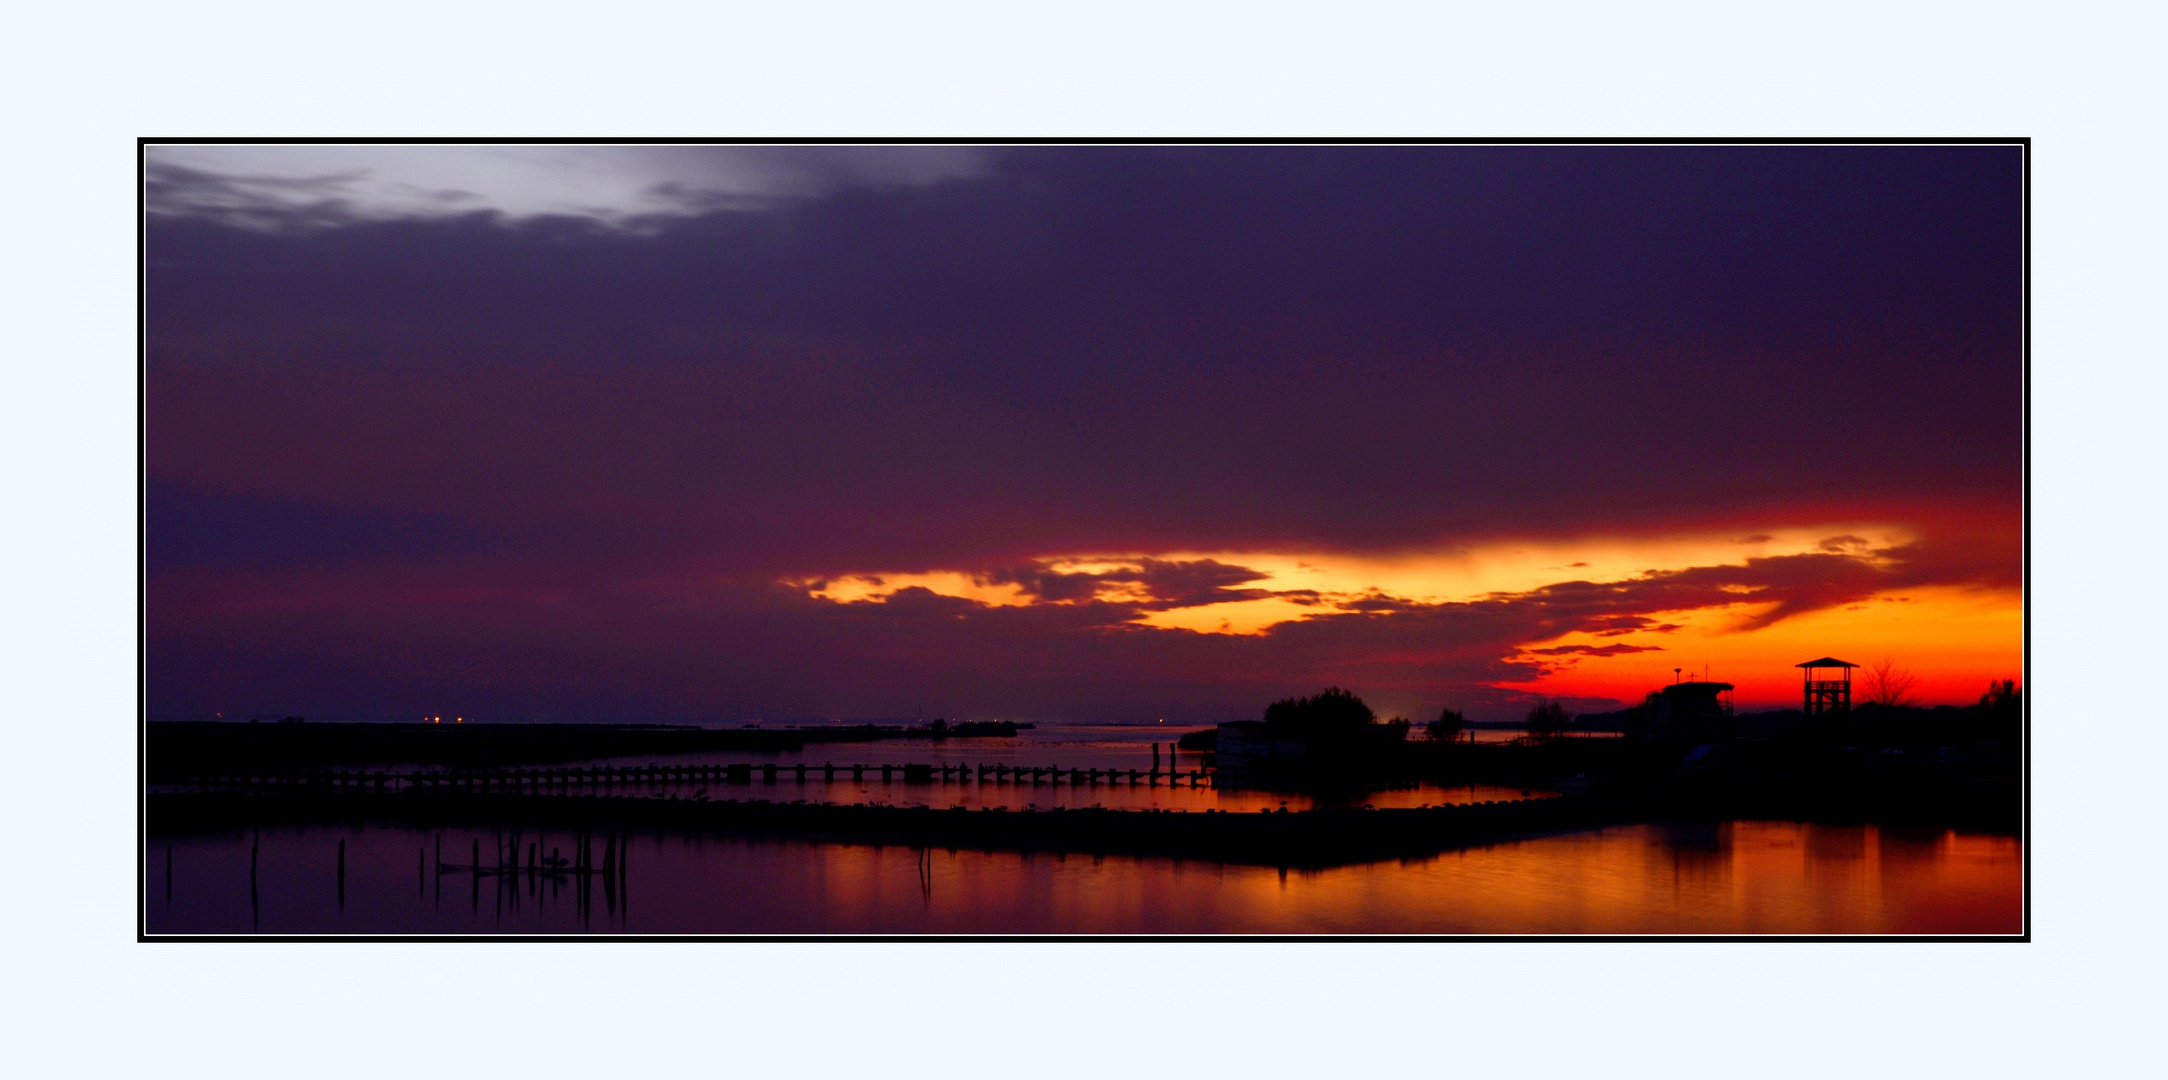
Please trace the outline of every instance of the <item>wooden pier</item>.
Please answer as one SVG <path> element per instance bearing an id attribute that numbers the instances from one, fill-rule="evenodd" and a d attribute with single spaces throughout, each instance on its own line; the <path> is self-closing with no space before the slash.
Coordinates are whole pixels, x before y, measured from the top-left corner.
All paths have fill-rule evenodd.
<path id="1" fill-rule="evenodd" d="M 801 764 L 760 763 L 651 764 L 628 766 L 399 771 L 326 769 L 192 773 L 179 783 L 197 789 L 333 792 L 486 792 L 569 793 L 637 787 L 660 788 L 709 785 L 821 781 L 832 785 L 842 776 L 852 783 L 956 784 L 1094 787 L 1102 785 L 1213 787 L 1215 773 L 1205 769 L 1132 769 L 953 763 Z"/>

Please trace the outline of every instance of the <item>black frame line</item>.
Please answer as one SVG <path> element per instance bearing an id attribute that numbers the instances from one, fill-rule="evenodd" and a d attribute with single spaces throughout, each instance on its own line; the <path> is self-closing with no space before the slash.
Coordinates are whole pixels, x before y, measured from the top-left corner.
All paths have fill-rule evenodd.
<path id="1" fill-rule="evenodd" d="M 535 137 L 210 137 L 137 138 L 137 596 L 137 943 L 152 943 L 778 943 L 1169 943 L 1659 943 L 2028 943 L 2032 942 L 2031 726 L 2031 362 L 2032 138 L 1924 137 L 1423 137 L 1129 138 L 931 137 Z M 2021 574 L 2022 678 L 2028 691 L 2021 702 L 2023 760 L 2020 765 L 2021 931 L 2016 934 L 870 934 L 150 934 L 147 929 L 148 882 L 147 759 L 147 149 L 155 145 L 657 145 L 1256 146 L 1874 146 L 2018 146 L 2021 151 Z"/>

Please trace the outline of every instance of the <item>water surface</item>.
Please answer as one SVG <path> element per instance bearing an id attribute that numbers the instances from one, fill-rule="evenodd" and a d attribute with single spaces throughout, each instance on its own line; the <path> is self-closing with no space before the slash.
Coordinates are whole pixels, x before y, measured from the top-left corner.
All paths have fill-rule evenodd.
<path id="1" fill-rule="evenodd" d="M 1425 858 L 1310 871 L 1149 858 L 944 850 L 648 833 L 630 836 L 623 894 L 592 882 L 583 901 L 576 878 L 487 878 L 433 872 L 440 835 L 445 861 L 464 863 L 477 848 L 487 863 L 503 833 L 392 827 L 296 827 L 152 838 L 147 853 L 147 922 L 150 933 L 187 933 L 1100 934 L 1343 933 L 1996 934 L 2022 931 L 2021 845 L 2015 837 L 1881 827 L 1740 821 L 1694 826 L 1633 825 L 1489 845 Z M 520 841 L 570 857 L 571 836 L 529 832 Z M 343 897 L 338 890 L 337 849 L 343 839 L 348 859 Z"/>

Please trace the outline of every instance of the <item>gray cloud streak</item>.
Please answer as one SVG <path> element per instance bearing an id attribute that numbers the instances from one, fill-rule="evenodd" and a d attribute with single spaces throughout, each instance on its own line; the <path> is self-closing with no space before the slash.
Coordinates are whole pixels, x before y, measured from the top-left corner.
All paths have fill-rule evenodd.
<path id="1" fill-rule="evenodd" d="M 347 223 L 494 214 L 510 221 L 560 215 L 636 231 L 667 219 L 731 210 L 758 210 L 851 187 L 921 186 L 985 173 L 989 156 L 980 148 L 931 146 L 653 146 L 349 145 L 180 145 L 148 147 L 146 154 L 147 209 L 154 215 L 212 220 L 255 229 L 329 227 Z"/>

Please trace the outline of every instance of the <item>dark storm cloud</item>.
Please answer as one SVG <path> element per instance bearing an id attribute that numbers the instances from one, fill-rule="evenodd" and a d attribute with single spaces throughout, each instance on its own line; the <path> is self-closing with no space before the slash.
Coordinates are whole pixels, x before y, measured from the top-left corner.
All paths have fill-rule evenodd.
<path id="1" fill-rule="evenodd" d="M 1146 599 L 1134 603 L 1137 610 L 1167 610 L 1280 595 L 1263 589 L 1235 589 L 1230 586 L 1263 580 L 1267 575 L 1249 568 L 1221 563 L 1214 559 L 1174 560 L 1143 558 L 1128 566 L 1091 572 L 1065 571 L 1042 565 L 1005 568 L 977 575 L 983 583 L 1017 585 L 1026 595 L 1045 601 L 1059 602 L 1092 599 L 1109 591 L 1109 586 L 1136 585 Z M 1303 597 L 1315 597 L 1314 592 L 1302 591 Z"/>
<path id="2" fill-rule="evenodd" d="M 1396 547 L 1456 533 L 1547 532 L 1762 511 L 1773 502 L 2014 498 L 2017 482 L 2016 181 L 2003 150 L 1944 149 L 1435 149 L 1009 150 L 985 176 L 913 188 L 849 189 L 768 211 L 689 217 L 654 235 L 627 235 L 560 219 L 396 221 L 284 236 L 162 218 L 151 230 L 152 418 L 173 448 L 150 459 L 154 473 L 207 486 L 393 504 L 358 461 L 395 457 L 409 509 L 507 519 L 545 515 L 636 547 L 670 537 L 690 551 L 835 551 L 835 572 L 897 553 L 921 564 L 1067 549 L 1151 551 L 1261 543 Z M 874 539 L 826 526 L 878 514 L 897 524 Z M 261 432 L 253 446 L 218 445 L 232 429 Z M 305 482 L 258 459 L 307 462 Z M 330 412 L 345 418 L 327 430 L 295 421 Z"/>
<path id="3" fill-rule="evenodd" d="M 1737 622 L 1736 630 L 1758 629 L 1801 614 L 1856 603 L 1887 589 L 1921 585 L 1957 585 L 1981 588 L 2009 588 L 2015 586 L 2015 550 L 2004 549 L 2005 559 L 1984 560 L 1972 543 L 1917 542 L 1884 549 L 1753 558 L 1738 566 L 1706 566 L 1644 574 L 1618 582 L 1563 582 L 1500 599 L 1540 614 L 1544 630 L 1606 634 L 1622 630 L 1665 629 L 1648 626 L 1649 614 L 1742 604 L 1763 609 Z"/>
<path id="4" fill-rule="evenodd" d="M 1599 636 L 1621 636 L 1634 633 L 1670 633 L 1681 628 L 1680 624 L 1659 622 L 1652 618 L 1642 616 L 1623 615 L 1601 618 L 1584 627 L 1584 631 Z"/>
<path id="5" fill-rule="evenodd" d="M 1665 651 L 1659 646 L 1641 646 L 1616 643 L 1602 646 L 1571 645 L 1529 649 L 1525 651 L 1532 655 L 1553 656 L 1581 655 L 1599 657 L 1604 657 L 1654 651 Z"/>
<path id="6" fill-rule="evenodd" d="M 913 174 L 900 162 L 777 151 L 696 183 L 648 162 L 625 167 L 615 211 L 512 213 L 575 197 L 412 176 L 399 191 L 337 169 L 254 172 L 168 163 L 150 176 L 147 405 L 154 709 L 194 707 L 235 686 L 282 687 L 280 701 L 405 707 L 444 687 L 537 711 L 864 709 L 947 682 L 991 708 L 1220 700 L 1230 687 L 1288 693 L 1326 676 L 1470 687 L 1536 670 L 1500 657 L 1568 630 L 1614 635 L 1667 628 L 1653 614 L 1751 598 L 1777 619 L 1916 582 L 2014 580 L 2021 460 L 2019 159 L 2012 148 L 1422 148 L 1007 148 Z M 1138 627 L 1141 612 L 1259 596 L 1254 571 L 1203 562 L 1132 563 L 1119 579 L 1042 564 L 1052 556 L 1246 550 L 1398 550 L 1499 537 L 1703 529 L 1734 537 L 1781 526 L 1882 520 L 1913 523 L 1921 545 L 1869 560 L 1858 547 L 1608 584 L 1566 582 L 1498 601 L 1438 608 L 1378 593 L 1333 614 L 1242 639 Z M 836 606 L 764 581 L 937 569 L 1003 575 L 1047 603 L 999 610 L 907 589 L 880 603 Z M 302 214 L 306 228 L 264 227 L 277 214 Z"/>

